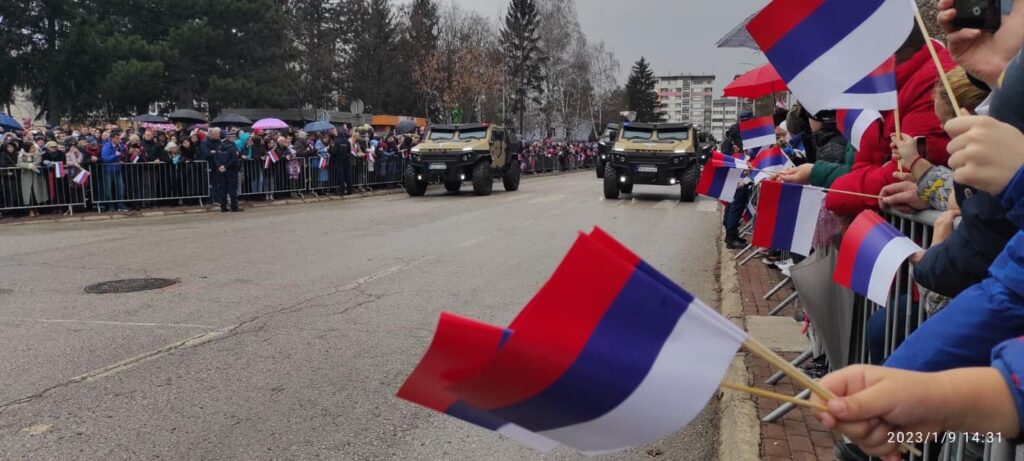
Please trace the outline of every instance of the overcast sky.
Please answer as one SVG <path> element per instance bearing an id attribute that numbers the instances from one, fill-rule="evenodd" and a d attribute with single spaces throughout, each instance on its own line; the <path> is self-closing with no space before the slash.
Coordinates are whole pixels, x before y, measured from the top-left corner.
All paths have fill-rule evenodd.
<path id="1" fill-rule="evenodd" d="M 620 79 L 624 83 L 632 65 L 642 54 L 651 62 L 656 75 L 679 74 L 715 74 L 718 78 L 715 86 L 717 92 L 732 80 L 732 76 L 754 67 L 743 63 L 760 64 L 767 62 L 761 53 L 743 49 L 717 49 L 714 43 L 733 27 L 752 13 L 767 4 L 770 0 L 575 0 L 584 33 L 593 41 L 604 40 L 621 63 Z M 503 16 L 510 0 L 450 0 L 468 8 L 475 9 L 491 17 Z"/>

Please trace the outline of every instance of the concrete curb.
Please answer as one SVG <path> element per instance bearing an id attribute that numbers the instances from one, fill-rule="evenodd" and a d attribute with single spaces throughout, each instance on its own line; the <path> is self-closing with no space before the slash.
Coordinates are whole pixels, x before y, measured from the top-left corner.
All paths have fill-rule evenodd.
<path id="1" fill-rule="evenodd" d="M 110 212 L 102 214 L 89 214 L 82 216 L 55 216 L 51 218 L 32 219 L 22 218 L 9 222 L 0 222 L 0 228 L 16 226 L 50 223 L 87 222 L 126 218 L 130 217 L 135 218 L 155 217 L 185 214 L 199 214 L 217 211 L 216 207 L 212 205 L 205 206 L 207 207 L 152 210 L 140 212 L 118 213 Z M 258 208 L 276 206 L 301 205 L 339 200 L 348 200 L 377 197 L 405 193 L 404 188 L 395 188 L 343 196 L 331 195 L 316 196 L 312 194 L 305 198 L 299 199 L 283 199 L 266 202 L 249 202 L 246 208 Z M 565 171 L 524 175 L 522 179 L 539 178 L 581 173 L 593 173 L 592 169 Z"/>
<path id="2" fill-rule="evenodd" d="M 724 391 L 720 403 L 718 460 L 759 460 L 761 434 L 756 405 L 751 395 L 733 391 Z M 739 291 L 738 275 L 734 259 L 730 251 L 726 248 L 723 240 L 719 238 L 719 283 L 721 292 L 720 305 L 722 314 L 736 325 L 745 330 L 745 320 L 742 301 Z M 749 376 L 745 363 L 746 353 L 742 351 L 736 355 L 724 379 L 735 383 L 748 384 Z"/>

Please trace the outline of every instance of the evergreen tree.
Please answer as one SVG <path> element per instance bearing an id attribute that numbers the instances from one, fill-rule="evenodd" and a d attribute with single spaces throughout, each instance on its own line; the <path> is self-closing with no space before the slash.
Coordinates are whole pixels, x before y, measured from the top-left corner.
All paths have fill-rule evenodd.
<path id="1" fill-rule="evenodd" d="M 422 62 L 437 51 L 438 45 L 439 7 L 436 0 L 414 0 L 408 12 L 408 22 L 404 39 L 401 48 L 401 69 L 405 75 L 414 76 Z M 417 113 L 429 118 L 429 97 L 415 83 L 415 78 L 404 79 L 405 84 L 409 85 L 407 94 L 415 95 L 413 99 L 405 101 L 410 113 Z"/>
<path id="2" fill-rule="evenodd" d="M 539 45 L 538 26 L 539 18 L 534 0 L 512 0 L 508 9 L 503 30 L 501 31 L 500 44 L 506 57 L 505 70 L 507 97 L 511 111 L 517 116 L 517 126 L 520 131 L 524 131 L 524 118 L 528 102 L 538 103 L 543 90 L 543 75 L 542 70 L 545 60 Z"/>
<path id="3" fill-rule="evenodd" d="M 644 122 L 658 122 L 663 120 L 664 112 L 660 111 L 660 104 L 658 96 L 655 90 L 656 80 L 645 57 L 641 57 L 634 65 L 625 88 L 628 111 L 636 111 L 637 121 Z"/>
<path id="4" fill-rule="evenodd" d="M 409 78 L 395 71 L 399 62 L 399 29 L 391 2 L 387 0 L 351 0 L 347 2 L 345 26 L 350 42 L 343 61 L 346 72 L 347 93 L 350 99 L 362 99 L 366 105 L 368 112 L 379 113 L 393 112 L 403 97 L 408 99 L 408 94 L 399 94 L 399 80 Z"/>
<path id="5" fill-rule="evenodd" d="M 341 35 L 340 14 L 336 4 L 322 0 L 288 0 L 291 22 L 302 26 L 290 28 L 290 39 L 296 44 L 297 50 L 296 60 L 302 103 L 315 108 L 333 109 L 338 107 L 337 93 L 341 80 L 341 67 L 339 59 L 338 46 Z"/>

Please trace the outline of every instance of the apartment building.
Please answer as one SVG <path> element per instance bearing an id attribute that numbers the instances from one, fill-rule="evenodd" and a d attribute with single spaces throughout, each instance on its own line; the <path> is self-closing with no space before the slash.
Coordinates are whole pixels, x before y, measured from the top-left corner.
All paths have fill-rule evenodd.
<path id="1" fill-rule="evenodd" d="M 688 123 L 705 130 L 712 126 L 713 98 L 713 85 L 716 77 L 712 75 L 672 75 L 657 77 L 656 92 L 658 93 L 661 109 L 665 114 L 665 121 L 673 123 Z"/>

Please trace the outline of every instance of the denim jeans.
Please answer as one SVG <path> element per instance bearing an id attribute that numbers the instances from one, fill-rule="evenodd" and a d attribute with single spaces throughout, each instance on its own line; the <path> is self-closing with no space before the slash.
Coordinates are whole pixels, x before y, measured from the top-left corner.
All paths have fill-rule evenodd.
<path id="1" fill-rule="evenodd" d="M 740 224 L 743 214 L 747 207 L 750 193 L 750 185 L 745 185 L 737 188 L 733 201 L 728 206 L 724 215 L 723 225 L 725 228 L 727 238 L 738 237 Z"/>
<path id="2" fill-rule="evenodd" d="M 124 209 L 126 207 L 123 201 L 125 198 L 125 186 L 123 177 L 121 171 L 112 169 L 104 168 L 103 175 L 103 199 L 107 204 L 108 209 L 115 207 L 118 209 Z M 116 204 L 110 202 L 117 200 Z"/>

